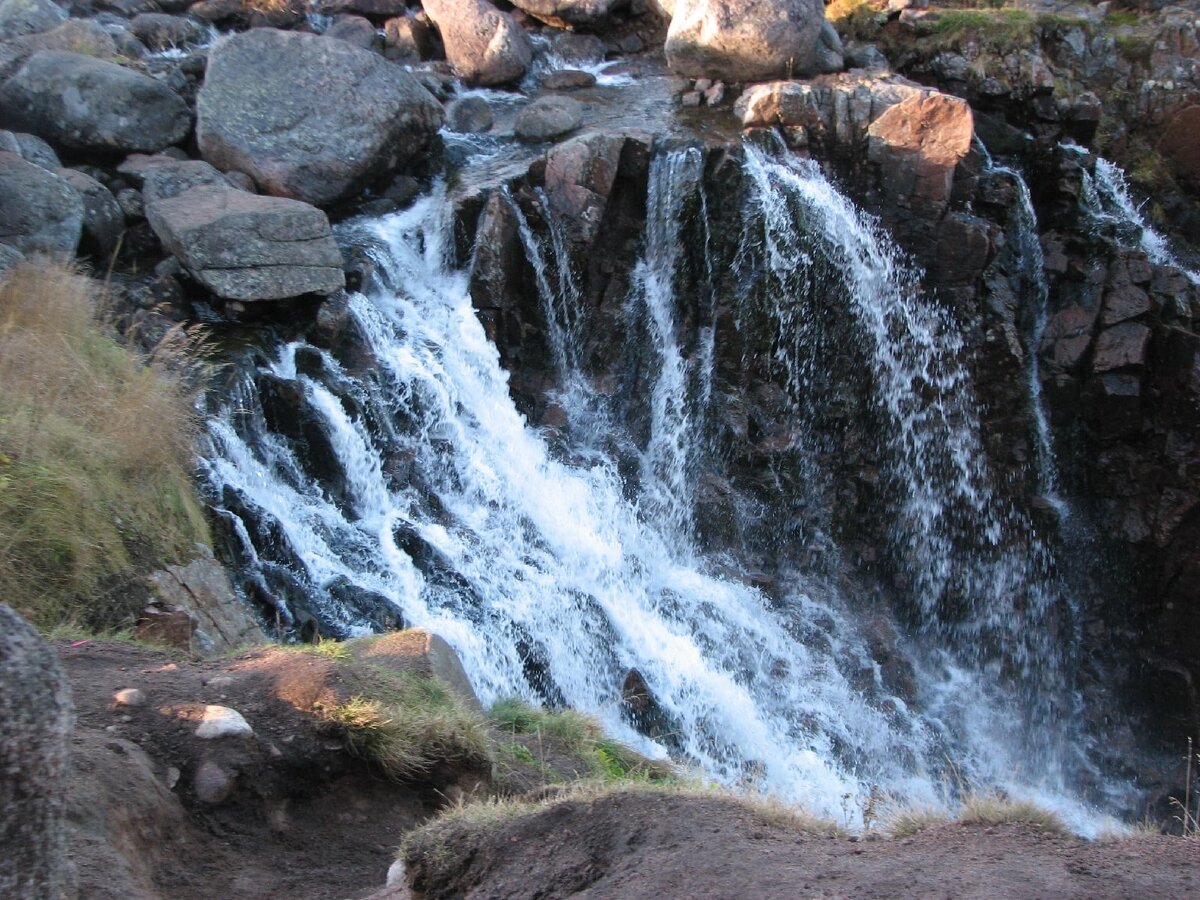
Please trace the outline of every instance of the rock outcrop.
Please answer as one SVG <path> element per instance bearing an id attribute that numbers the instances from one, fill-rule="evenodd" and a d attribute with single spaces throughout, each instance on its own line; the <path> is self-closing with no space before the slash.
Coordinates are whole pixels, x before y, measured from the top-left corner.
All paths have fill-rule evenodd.
<path id="1" fill-rule="evenodd" d="M 372 180 L 422 161 L 443 121 L 442 107 L 412 75 L 378 55 L 346 43 L 309 34 L 263 28 L 225 38 L 211 50 L 205 82 L 198 96 L 197 139 L 203 159 L 222 169 L 236 169 L 250 175 L 262 192 L 324 206 L 354 194 Z"/>
<path id="2" fill-rule="evenodd" d="M 524 76 L 532 63 L 533 49 L 531 39 L 510 15 L 497 9 L 485 0 L 426 0 L 423 6 L 440 33 L 448 60 L 458 75 L 468 83 L 490 86 L 514 83 Z"/>
<path id="3" fill-rule="evenodd" d="M 8 606 L 0 602 L 0 847 L 0 896 L 17 900 L 38 900 L 63 897 L 68 886 L 67 856 L 63 821 L 68 757 L 73 718 L 70 688 L 56 656 L 34 629 Z"/>
<path id="4" fill-rule="evenodd" d="M 36 52 L 0 90 L 0 126 L 39 135 L 59 147 L 73 150 L 116 153 L 139 151 L 155 152 L 180 141 L 191 131 L 191 116 L 183 99 L 163 83 L 116 64 L 73 53 L 57 51 Z"/>
<path id="5" fill-rule="evenodd" d="M 325 214 L 313 206 L 286 198 L 257 195 L 234 188 L 219 172 L 201 161 L 159 165 L 148 172 L 143 190 L 146 218 L 165 247 L 174 253 L 191 275 L 220 298 L 247 301 L 283 299 L 309 293 L 328 294 L 343 287 L 342 259 Z"/>
<path id="6" fill-rule="evenodd" d="M 665 45 L 668 64 L 675 71 L 685 76 L 710 78 L 739 83 L 836 71 L 842 67 L 841 43 L 836 33 L 825 20 L 823 4 L 817 0 L 678 0 L 674 5 Z"/>

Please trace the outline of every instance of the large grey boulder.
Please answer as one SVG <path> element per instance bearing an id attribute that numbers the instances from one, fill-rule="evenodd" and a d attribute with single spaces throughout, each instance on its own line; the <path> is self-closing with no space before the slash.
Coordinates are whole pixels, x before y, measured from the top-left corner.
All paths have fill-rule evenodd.
<path id="1" fill-rule="evenodd" d="M 413 76 L 375 53 L 315 35 L 262 28 L 223 39 L 210 52 L 206 78 L 198 97 L 197 139 L 203 159 L 222 169 L 236 169 L 250 175 L 263 192 L 321 205 L 352 195 L 371 180 L 423 157 L 443 122 L 443 108 Z"/>
<path id="2" fill-rule="evenodd" d="M 841 45 L 836 33 L 825 20 L 823 0 L 676 0 L 665 46 L 667 62 L 674 71 L 690 77 L 702 77 L 742 83 L 834 71 L 842 67 Z"/>
<path id="3" fill-rule="evenodd" d="M 438 29 L 444 45 L 447 59 L 458 76 L 468 83 L 493 86 L 516 82 L 524 76 L 532 63 L 533 49 L 531 39 L 513 18 L 484 0 L 424 0 L 423 7 Z"/>
<path id="4" fill-rule="evenodd" d="M 514 0 L 514 5 L 538 19 L 556 27 L 594 29 L 605 25 L 609 20 L 612 10 L 619 5 L 618 0 Z"/>
<path id="5" fill-rule="evenodd" d="M 220 172 L 203 162 L 190 161 L 154 167 L 146 173 L 143 191 L 146 219 L 166 249 L 173 253 L 196 280 L 220 297 L 239 301 L 276 300 L 312 293 L 329 294 L 344 287 L 343 261 L 325 214 L 311 205 L 290 199 L 252 194 L 233 187 Z"/>
<path id="6" fill-rule="evenodd" d="M 185 101 L 165 84 L 116 64 L 70 52 L 44 51 L 33 54 L 0 89 L 0 126 L 37 134 L 60 147 L 86 151 L 113 152 L 156 151 L 181 141 L 190 131 L 191 118 Z"/>
<path id="7" fill-rule="evenodd" d="M 24 35 L 37 33 L 49 30 L 67 19 L 67 12 L 50 0 L 0 0 L 0 40 L 10 40 Z"/>
<path id="8" fill-rule="evenodd" d="M 24 254 L 37 253 L 74 254 L 80 239 L 84 216 L 83 202 L 78 194 L 66 180 L 10 152 L 0 151 L 0 243 L 8 244 Z"/>
<path id="9" fill-rule="evenodd" d="M 73 710 L 69 686 L 57 656 L 35 630 L 8 606 L 0 602 L 0 848 L 0 896 L 7 898 L 58 898 L 65 895 L 69 882 L 63 816 L 65 807 L 69 748 L 73 724 Z"/>

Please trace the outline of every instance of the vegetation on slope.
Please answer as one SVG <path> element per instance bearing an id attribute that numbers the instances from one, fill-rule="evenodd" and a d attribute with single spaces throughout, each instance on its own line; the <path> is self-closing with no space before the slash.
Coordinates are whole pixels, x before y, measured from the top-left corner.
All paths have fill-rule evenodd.
<path id="1" fill-rule="evenodd" d="M 208 541 L 207 525 L 190 476 L 194 422 L 187 393 L 177 381 L 147 365 L 107 333 L 97 317 L 99 285 L 74 271 L 47 262 L 26 262 L 13 269 L 0 285 L 0 596 L 44 630 L 68 622 L 99 631 L 127 624 L 141 599 L 130 588 L 138 572 L 192 556 L 195 543 Z"/>

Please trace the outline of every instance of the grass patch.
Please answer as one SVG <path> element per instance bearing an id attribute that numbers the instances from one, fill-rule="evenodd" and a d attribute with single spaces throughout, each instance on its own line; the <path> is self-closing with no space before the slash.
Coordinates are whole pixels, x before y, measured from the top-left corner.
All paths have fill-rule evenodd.
<path id="1" fill-rule="evenodd" d="M 895 838 L 904 838 L 913 836 L 931 827 L 949 822 L 951 818 L 945 811 L 930 807 L 912 807 L 894 810 L 884 816 L 883 826 L 886 833 Z"/>
<path id="2" fill-rule="evenodd" d="M 161 366 L 149 366 L 113 338 L 98 320 L 99 285 L 67 267 L 29 260 L 14 268 L 0 285 L 0 596 L 43 630 L 70 622 L 98 632 L 129 625 L 141 602 L 128 585 L 144 572 L 193 557 L 196 543 L 209 543 L 208 527 L 191 479 L 192 445 L 196 425 L 187 388 Z"/>
<path id="3" fill-rule="evenodd" d="M 1127 61 L 1149 67 L 1154 48 L 1154 38 L 1150 36 L 1141 34 L 1121 34 L 1114 37 L 1117 52 Z"/>
<path id="4" fill-rule="evenodd" d="M 573 710 L 550 711 L 530 704 L 518 698 L 499 700 L 489 711 L 489 716 L 502 732 L 511 735 L 533 735 L 553 742 L 566 752 L 582 761 L 593 777 L 608 781 L 632 780 L 662 781 L 671 779 L 669 767 L 658 764 L 605 735 L 599 723 L 591 717 Z"/>
<path id="5" fill-rule="evenodd" d="M 825 8 L 826 19 L 832 23 L 842 37 L 849 40 L 872 41 L 878 37 L 887 19 L 886 14 L 875 7 L 870 0 L 833 0 Z"/>
<path id="6" fill-rule="evenodd" d="M 1068 836 L 1070 831 L 1058 815 L 1030 801 L 1017 800 L 997 794 L 971 795 L 964 800 L 957 819 L 961 824 L 990 826 L 1003 825 L 1023 825 L 1037 828 L 1049 834 Z"/>
<path id="7" fill-rule="evenodd" d="M 352 659 L 332 650 L 320 650 L 329 641 L 307 650 L 338 662 L 338 678 L 347 699 L 334 705 L 316 707 L 315 712 L 338 727 L 349 752 L 379 766 L 387 777 L 402 781 L 417 779 L 437 769 L 490 771 L 492 756 L 486 722 L 464 704 L 446 683 L 434 676 L 402 672 Z"/>

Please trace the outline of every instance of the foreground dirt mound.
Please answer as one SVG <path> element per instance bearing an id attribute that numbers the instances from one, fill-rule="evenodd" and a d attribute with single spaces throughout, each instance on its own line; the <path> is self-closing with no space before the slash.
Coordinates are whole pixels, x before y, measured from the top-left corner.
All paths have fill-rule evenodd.
<path id="1" fill-rule="evenodd" d="M 984 898 L 1076 897 L 1080 898 L 1193 896 L 1200 885 L 1200 843 L 1179 838 L 1145 837 L 1109 843 L 1086 843 L 1046 834 L 1028 826 L 937 825 L 910 838 L 861 842 L 806 832 L 802 823 L 725 798 L 636 790 L 611 793 L 589 800 L 563 800 L 526 815 L 450 819 L 422 830 L 410 844 L 405 860 L 412 895 L 428 900 L 443 898 L 613 898 L 686 897 L 690 898 L 907 897 Z M 405 887 L 378 894 L 376 899 L 409 897 Z"/>
<path id="2" fill-rule="evenodd" d="M 403 784 L 385 778 L 379 767 L 349 752 L 343 731 L 296 700 L 299 694 L 328 698 L 342 692 L 343 661 L 308 652 L 268 647 L 225 660 L 193 661 L 122 643 L 83 641 L 55 645 L 74 690 L 78 719 L 72 747 L 67 840 L 80 898 L 346 898 L 379 888 L 403 835 L 446 802 L 430 780 Z M 202 723 L 222 723 L 228 733 L 214 737 L 199 736 Z M 213 715 L 213 708 L 233 710 L 238 716 Z"/>

